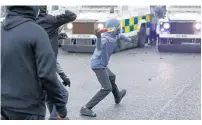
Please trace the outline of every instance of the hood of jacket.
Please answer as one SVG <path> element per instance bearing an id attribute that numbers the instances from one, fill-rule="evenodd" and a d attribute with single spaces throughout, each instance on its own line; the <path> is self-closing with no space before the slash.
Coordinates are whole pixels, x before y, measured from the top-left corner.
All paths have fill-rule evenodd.
<path id="1" fill-rule="evenodd" d="M 37 6 L 7 6 L 8 13 L 7 14 L 3 23 L 3 26 L 5 30 L 9 30 L 14 28 L 25 22 L 30 21 L 35 21 L 38 16 L 39 12 L 39 7 Z"/>
<path id="2" fill-rule="evenodd" d="M 116 19 L 109 19 L 109 20 L 105 22 L 105 28 L 115 28 L 115 30 L 111 32 L 107 32 L 103 33 L 103 36 L 111 39 L 116 39 L 116 37 L 120 32 L 120 22 Z"/>

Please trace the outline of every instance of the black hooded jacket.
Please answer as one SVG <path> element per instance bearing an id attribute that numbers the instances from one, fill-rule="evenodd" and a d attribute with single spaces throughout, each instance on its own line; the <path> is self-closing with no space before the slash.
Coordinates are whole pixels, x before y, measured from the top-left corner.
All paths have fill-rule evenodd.
<path id="1" fill-rule="evenodd" d="M 39 26 L 35 21 L 39 10 L 37 6 L 8 6 L 8 13 L 1 27 L 1 86 L 1 108 L 17 112 L 39 115 L 45 116 L 46 107 L 45 106 L 45 94 L 44 90 L 46 91 L 47 95 L 51 97 L 52 104 L 55 104 L 56 108 L 62 115 L 66 115 L 66 108 L 64 99 L 61 92 L 59 88 L 60 83 L 59 82 L 56 75 L 56 61 L 55 56 L 50 44 L 48 36 L 44 29 Z"/>
<path id="2" fill-rule="evenodd" d="M 43 9 L 45 8 L 42 6 L 40 6 L 41 10 L 40 8 L 40 13 L 38 19 L 37 18 L 37 23 L 42 27 L 43 27 L 48 34 L 50 39 L 51 44 L 54 52 L 55 52 L 56 57 L 57 57 L 58 51 L 58 31 L 59 27 L 67 23 L 71 22 L 75 20 L 77 16 L 76 14 L 68 10 L 65 11 L 65 14 L 63 14 L 55 16 L 47 14 L 47 11 Z"/>

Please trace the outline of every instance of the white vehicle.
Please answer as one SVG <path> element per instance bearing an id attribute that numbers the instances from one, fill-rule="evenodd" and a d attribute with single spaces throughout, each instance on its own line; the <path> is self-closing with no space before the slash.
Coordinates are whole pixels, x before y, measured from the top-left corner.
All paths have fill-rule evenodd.
<path id="1" fill-rule="evenodd" d="M 159 35 L 157 46 L 158 51 L 163 51 L 168 52 L 166 51 L 175 52 L 200 52 L 201 50 L 201 6 L 167 6 L 167 13 L 165 18 L 164 19 L 160 19 L 157 26 L 157 31 L 156 31 Z"/>
<path id="2" fill-rule="evenodd" d="M 71 34 L 68 34 L 68 38 L 64 41 L 63 46 L 63 50 L 70 52 L 93 52 L 95 48 L 96 42 L 96 37 L 94 34 L 95 30 L 99 28 L 101 29 L 104 28 L 104 23 L 110 18 L 116 18 L 121 21 L 120 22 L 123 35 L 124 34 L 129 37 L 133 37 L 136 38 L 137 42 L 133 44 L 134 43 L 131 43 L 119 41 L 118 47 L 116 51 L 118 51 L 136 47 L 144 47 L 145 43 L 147 40 L 147 36 L 149 35 L 150 23 L 150 6 L 144 6 L 140 7 L 132 6 L 78 6 L 77 11 L 77 20 L 72 23 L 67 24 L 66 30 L 67 29 L 71 30 Z M 112 7 L 114 8 L 115 12 L 113 13 L 109 13 Z"/>

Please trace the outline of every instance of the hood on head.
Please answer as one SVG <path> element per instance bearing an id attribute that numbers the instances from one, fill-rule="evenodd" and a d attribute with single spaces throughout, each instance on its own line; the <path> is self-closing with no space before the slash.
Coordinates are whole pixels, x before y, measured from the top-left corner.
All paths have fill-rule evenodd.
<path id="1" fill-rule="evenodd" d="M 39 15 L 39 19 L 41 17 L 45 17 L 47 14 L 47 6 L 43 5 L 44 6 L 39 6 L 40 11 Z"/>
<path id="2" fill-rule="evenodd" d="M 8 14 L 8 15 L 15 16 L 21 16 L 33 19 L 36 19 L 39 13 L 39 7 L 37 6 L 7 6 Z"/>
<path id="3" fill-rule="evenodd" d="M 105 34 L 112 37 L 116 37 L 117 34 L 120 33 L 120 21 L 116 19 L 108 19 L 110 20 L 106 21 L 105 26 L 105 28 L 115 28 L 115 30 L 111 32 L 106 32 Z"/>
<path id="4" fill-rule="evenodd" d="M 3 25 L 4 25 L 4 29 L 8 30 L 13 28 L 25 22 L 30 21 L 36 20 L 37 17 L 39 13 L 39 9 L 38 6 L 7 6 L 7 8 L 8 12 Z"/>

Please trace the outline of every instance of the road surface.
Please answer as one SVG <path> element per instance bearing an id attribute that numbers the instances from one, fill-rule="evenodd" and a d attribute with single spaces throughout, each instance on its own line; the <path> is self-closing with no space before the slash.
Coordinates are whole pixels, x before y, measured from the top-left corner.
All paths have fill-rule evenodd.
<path id="1" fill-rule="evenodd" d="M 97 118 L 92 118 L 81 116 L 79 112 L 81 107 L 101 88 L 96 78 L 94 73 L 90 68 L 89 62 L 90 60 L 91 54 L 76 54 L 60 51 L 58 57 L 59 61 L 66 73 L 70 77 L 72 84 L 71 88 L 67 88 L 69 92 L 69 101 L 67 106 L 68 110 L 68 117 L 73 120 L 149 120 L 201 120 L 201 54 L 189 54 L 167 53 L 159 53 L 153 48 L 147 47 L 142 49 L 134 49 L 117 53 L 112 56 L 108 67 L 116 74 L 117 78 L 116 82 L 120 89 L 123 88 L 127 90 L 127 94 L 119 105 L 115 105 L 112 94 L 111 94 L 93 109 L 97 114 Z M 47 119 L 50 113 L 47 110 Z"/>

